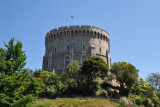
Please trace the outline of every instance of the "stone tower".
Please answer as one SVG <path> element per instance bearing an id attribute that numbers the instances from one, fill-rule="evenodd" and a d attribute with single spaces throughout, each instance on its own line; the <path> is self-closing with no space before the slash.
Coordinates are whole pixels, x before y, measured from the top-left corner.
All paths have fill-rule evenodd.
<path id="1" fill-rule="evenodd" d="M 65 26 L 57 28 L 54 29 L 47 33 L 45 37 L 45 45 L 46 49 L 45 54 L 43 58 L 43 65 L 42 69 L 45 70 L 49 71 L 53 71 L 59 74 L 59 73 L 63 71 L 63 68 L 65 68 L 67 64 L 68 64 L 75 60 L 78 60 L 79 64 L 82 64 L 85 59 L 90 56 L 98 56 L 100 57 L 107 63 L 108 67 L 109 68 L 110 68 L 111 62 L 109 54 L 110 50 L 109 34 L 104 30 L 93 26 L 85 25 L 73 25 L 71 26 Z"/>

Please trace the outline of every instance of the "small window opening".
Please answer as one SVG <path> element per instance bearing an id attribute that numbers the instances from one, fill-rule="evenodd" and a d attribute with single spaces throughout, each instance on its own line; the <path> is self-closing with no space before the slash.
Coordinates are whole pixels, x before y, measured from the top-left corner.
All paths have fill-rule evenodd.
<path id="1" fill-rule="evenodd" d="M 101 53 L 101 48 L 99 48 L 99 52 Z"/>
<path id="2" fill-rule="evenodd" d="M 69 56 L 66 56 L 65 61 L 65 65 L 68 65 L 69 63 Z"/>
<path id="3" fill-rule="evenodd" d="M 69 46 L 67 46 L 67 51 L 69 51 Z"/>

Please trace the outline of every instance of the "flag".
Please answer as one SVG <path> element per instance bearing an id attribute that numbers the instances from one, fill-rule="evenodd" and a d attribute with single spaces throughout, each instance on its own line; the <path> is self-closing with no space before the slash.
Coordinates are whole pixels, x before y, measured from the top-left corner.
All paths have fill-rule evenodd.
<path id="1" fill-rule="evenodd" d="M 71 16 L 71 18 L 74 18 L 74 16 Z"/>

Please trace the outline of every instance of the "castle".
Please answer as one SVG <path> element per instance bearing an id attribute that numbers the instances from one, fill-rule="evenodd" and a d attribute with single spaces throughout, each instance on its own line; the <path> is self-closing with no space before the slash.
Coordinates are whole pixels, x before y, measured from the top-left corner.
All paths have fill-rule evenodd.
<path id="1" fill-rule="evenodd" d="M 83 62 L 87 57 L 94 56 L 98 56 L 100 57 L 107 63 L 108 67 L 109 68 L 110 68 L 111 62 L 109 54 L 110 52 L 110 47 L 109 34 L 104 30 L 93 26 L 85 25 L 72 25 L 70 26 L 65 26 L 57 28 L 54 29 L 48 32 L 45 37 L 45 45 L 46 49 L 45 54 L 43 58 L 43 64 L 42 69 L 45 70 L 49 71 L 53 71 L 56 73 L 60 74 L 66 66 L 73 61 L 76 60 L 78 61 L 81 66 Z"/>

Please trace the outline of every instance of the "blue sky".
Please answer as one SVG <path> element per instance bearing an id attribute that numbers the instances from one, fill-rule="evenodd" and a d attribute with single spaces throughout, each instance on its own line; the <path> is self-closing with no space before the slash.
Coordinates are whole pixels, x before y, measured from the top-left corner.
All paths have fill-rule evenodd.
<path id="1" fill-rule="evenodd" d="M 71 15 L 76 17 L 72 20 L 73 25 L 92 25 L 101 28 L 105 30 L 109 33 L 110 37 L 110 45 L 111 49 L 110 54 L 112 62 L 124 61 L 133 64 L 139 71 L 139 76 L 145 78 L 146 78 L 148 74 L 155 72 L 160 72 L 160 34 L 160 0 L 1 0 L 0 3 L 0 47 L 4 47 L 3 40 L 7 43 L 12 36 L 19 40 L 23 43 L 23 48 L 26 52 L 27 57 L 26 64 L 25 68 L 30 68 L 34 70 L 42 68 L 42 59 L 44 55 L 45 49 L 44 41 L 46 33 L 51 30 L 58 27 L 70 25 L 71 21 Z"/>

